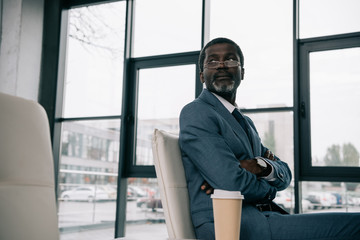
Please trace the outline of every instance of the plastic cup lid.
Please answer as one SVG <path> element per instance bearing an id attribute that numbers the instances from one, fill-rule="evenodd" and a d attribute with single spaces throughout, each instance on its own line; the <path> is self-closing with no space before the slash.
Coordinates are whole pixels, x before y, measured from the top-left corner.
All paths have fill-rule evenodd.
<path id="1" fill-rule="evenodd" d="M 214 193 L 211 196 L 211 198 L 222 199 L 244 199 L 244 196 L 240 194 L 242 193 L 239 191 L 229 191 L 218 189 L 214 189 Z"/>

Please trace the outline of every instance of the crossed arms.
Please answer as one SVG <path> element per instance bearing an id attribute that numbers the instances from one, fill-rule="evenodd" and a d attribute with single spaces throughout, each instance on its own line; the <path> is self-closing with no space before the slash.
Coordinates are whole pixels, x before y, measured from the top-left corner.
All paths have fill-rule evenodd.
<path id="1" fill-rule="evenodd" d="M 259 177 L 263 176 L 263 173 L 267 170 L 262 168 L 257 164 L 257 163 L 256 159 L 249 159 L 245 160 L 239 161 L 239 167 L 241 167 L 246 170 L 254 174 L 259 178 Z M 214 189 L 210 184 L 205 181 L 204 181 L 200 188 L 203 191 L 208 195 L 212 194 Z M 264 157 L 272 161 L 276 161 L 275 155 L 269 150 L 267 150 L 264 155 L 263 157 Z M 267 165 L 268 169 L 270 167 L 268 163 Z M 264 177 L 266 176 L 265 174 Z"/>

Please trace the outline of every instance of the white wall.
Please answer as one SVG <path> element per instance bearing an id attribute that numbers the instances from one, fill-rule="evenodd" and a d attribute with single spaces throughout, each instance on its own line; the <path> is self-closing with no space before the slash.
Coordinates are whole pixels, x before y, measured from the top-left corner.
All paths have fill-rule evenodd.
<path id="1" fill-rule="evenodd" d="M 18 96 L 37 101 L 38 99 L 38 94 L 40 75 L 43 22 L 43 14 L 44 0 L 0 0 L 0 5 L 2 3 L 2 12 L 0 15 L 2 18 L 1 38 L 0 55 L 0 92 Z"/>

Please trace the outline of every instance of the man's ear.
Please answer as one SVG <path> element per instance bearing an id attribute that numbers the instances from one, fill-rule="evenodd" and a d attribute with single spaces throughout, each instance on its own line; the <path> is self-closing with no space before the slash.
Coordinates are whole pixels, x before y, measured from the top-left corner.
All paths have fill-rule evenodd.
<path id="1" fill-rule="evenodd" d="M 200 80 L 203 84 L 205 82 L 203 74 L 203 72 L 200 72 Z"/>
<path id="2" fill-rule="evenodd" d="M 244 68 L 241 68 L 241 80 L 245 79 L 244 78 L 245 70 Z"/>

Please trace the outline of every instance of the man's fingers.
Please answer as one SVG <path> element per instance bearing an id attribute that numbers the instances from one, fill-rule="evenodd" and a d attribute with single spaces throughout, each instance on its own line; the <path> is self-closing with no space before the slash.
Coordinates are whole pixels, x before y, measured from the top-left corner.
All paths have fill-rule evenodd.
<path id="1" fill-rule="evenodd" d="M 269 150 L 267 150 L 264 155 L 264 157 L 270 160 L 273 160 L 274 162 L 275 158 L 275 155 Z"/>
<path id="2" fill-rule="evenodd" d="M 267 150 L 264 155 L 265 158 L 269 158 L 271 152 L 268 150 Z"/>
<path id="3" fill-rule="evenodd" d="M 201 190 L 205 190 L 209 189 L 210 186 L 205 180 L 201 186 Z"/>
<path id="4" fill-rule="evenodd" d="M 200 188 L 201 188 L 202 191 L 206 191 L 204 192 L 209 195 L 210 194 L 212 194 L 214 189 L 205 181 L 204 181 Z"/>
<path id="5" fill-rule="evenodd" d="M 208 195 L 213 193 L 214 189 L 212 188 L 211 188 L 207 190 L 206 193 Z"/>
<path id="6" fill-rule="evenodd" d="M 275 158 L 275 156 L 271 151 L 268 158 L 269 159 L 273 161 L 277 160 Z"/>

